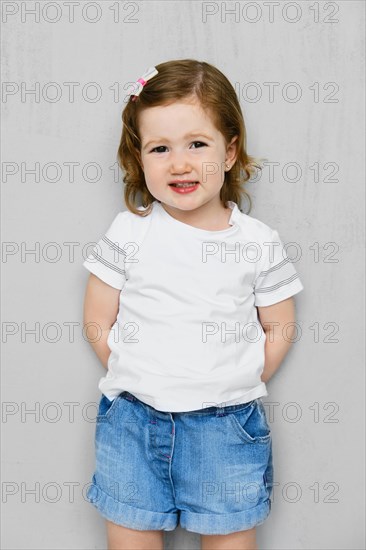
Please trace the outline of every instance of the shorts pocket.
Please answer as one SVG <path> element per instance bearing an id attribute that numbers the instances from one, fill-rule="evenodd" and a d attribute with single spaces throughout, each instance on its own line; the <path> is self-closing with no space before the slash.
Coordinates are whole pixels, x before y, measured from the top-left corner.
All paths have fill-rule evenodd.
<path id="1" fill-rule="evenodd" d="M 234 429 L 241 439 L 248 443 L 257 443 L 266 444 L 271 442 L 271 431 L 266 419 L 264 407 L 262 409 L 259 402 L 259 399 L 255 399 L 250 407 L 228 414 L 228 417 Z"/>
<path id="2" fill-rule="evenodd" d="M 99 403 L 98 412 L 96 418 L 96 422 L 104 422 L 109 421 L 111 417 L 117 406 L 118 401 L 120 400 L 120 396 L 115 397 L 112 401 L 107 398 L 103 393 Z"/>

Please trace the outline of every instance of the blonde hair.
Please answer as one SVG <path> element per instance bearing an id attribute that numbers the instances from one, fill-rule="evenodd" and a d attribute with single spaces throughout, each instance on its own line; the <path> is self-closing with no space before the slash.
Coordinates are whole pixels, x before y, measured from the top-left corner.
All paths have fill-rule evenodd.
<path id="1" fill-rule="evenodd" d="M 209 63 L 190 59 L 168 61 L 155 66 L 159 73 L 148 81 L 134 102 L 131 96 L 122 113 L 123 128 L 117 156 L 117 162 L 124 172 L 124 199 L 128 210 L 139 215 L 148 215 L 151 211 L 151 205 L 155 198 L 148 190 L 140 161 L 141 142 L 138 124 L 139 114 L 145 109 L 155 106 L 168 105 L 177 101 L 196 97 L 204 110 L 209 111 L 213 123 L 223 136 L 227 144 L 237 135 L 237 158 L 231 169 L 225 173 L 225 180 L 220 192 L 220 200 L 225 208 L 228 200 L 237 203 L 240 209 L 241 198 L 245 197 L 249 202 L 249 213 L 252 206 L 252 201 L 244 185 L 256 171 L 256 167 L 261 169 L 260 160 L 247 154 L 246 147 L 246 131 L 242 111 L 234 89 L 230 82 L 222 72 Z M 141 203 L 145 211 L 137 210 L 139 193 L 141 197 Z"/>

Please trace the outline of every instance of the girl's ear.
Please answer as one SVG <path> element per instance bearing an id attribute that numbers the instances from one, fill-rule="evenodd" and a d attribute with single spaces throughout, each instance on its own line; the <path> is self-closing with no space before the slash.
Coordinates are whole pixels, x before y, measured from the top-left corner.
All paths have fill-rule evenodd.
<path id="1" fill-rule="evenodd" d="M 237 135 L 232 138 L 231 142 L 227 145 L 226 152 L 226 158 L 225 162 L 226 162 L 232 166 L 236 161 L 236 159 L 238 154 L 237 145 L 238 136 Z"/>

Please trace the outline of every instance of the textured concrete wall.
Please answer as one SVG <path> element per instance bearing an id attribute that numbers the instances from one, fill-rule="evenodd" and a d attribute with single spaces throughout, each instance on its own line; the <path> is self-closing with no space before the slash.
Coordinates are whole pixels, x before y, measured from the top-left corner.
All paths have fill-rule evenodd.
<path id="1" fill-rule="evenodd" d="M 99 239 L 119 210 L 124 210 L 121 176 L 116 169 L 116 156 L 121 130 L 120 116 L 128 82 L 133 82 L 149 67 L 173 58 L 197 58 L 217 65 L 237 88 L 247 127 L 249 153 L 269 159 L 259 180 L 248 185 L 255 206 L 250 214 L 277 229 L 285 242 L 297 242 L 300 253 L 295 265 L 305 288 L 296 300 L 299 337 L 268 387 L 267 407 L 273 436 L 275 482 L 272 515 L 257 531 L 260 549 L 364 549 L 364 283 L 364 3 L 360 1 L 314 2 L 199 2 L 179 1 L 81 2 L 72 9 L 66 2 L 2 2 L 2 239 L 6 244 L 3 256 L 3 429 L 2 470 L 3 502 L 3 549 L 105 548 L 104 521 L 83 497 L 94 467 L 94 409 L 85 405 L 100 400 L 97 384 L 104 371 L 82 333 L 82 307 L 87 273 L 82 267 L 84 244 Z M 178 529 L 165 535 L 166 549 L 199 549 L 199 535 Z"/>

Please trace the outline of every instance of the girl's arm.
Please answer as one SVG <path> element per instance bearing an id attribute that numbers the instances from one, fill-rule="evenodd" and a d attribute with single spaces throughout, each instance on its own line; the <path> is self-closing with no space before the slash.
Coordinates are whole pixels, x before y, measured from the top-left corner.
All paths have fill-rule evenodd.
<path id="1" fill-rule="evenodd" d="M 108 335 L 117 317 L 119 305 L 120 290 L 112 287 L 104 282 L 93 274 L 90 274 L 86 288 L 84 304 L 84 326 L 85 335 L 104 367 L 108 369 L 108 359 L 111 351 L 107 344 Z M 88 323 L 92 323 L 89 327 L 85 327 Z"/>
<path id="2" fill-rule="evenodd" d="M 261 376 L 261 380 L 266 383 L 273 375 L 276 372 L 290 348 L 295 330 L 295 305 L 293 296 L 278 303 L 269 306 L 257 308 L 260 322 L 266 335 L 265 350 L 265 363 L 263 372 Z"/>

